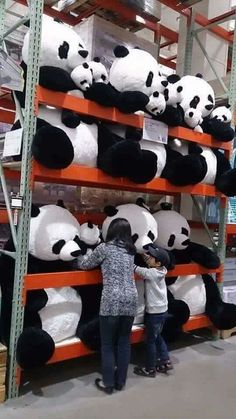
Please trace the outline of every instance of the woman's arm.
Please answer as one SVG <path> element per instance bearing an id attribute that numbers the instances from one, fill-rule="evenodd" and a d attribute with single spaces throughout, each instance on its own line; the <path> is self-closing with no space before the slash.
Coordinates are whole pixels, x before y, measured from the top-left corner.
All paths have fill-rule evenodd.
<path id="1" fill-rule="evenodd" d="M 88 270 L 92 269 L 100 265 L 105 258 L 105 245 L 106 244 L 102 243 L 92 252 L 83 256 L 79 256 L 77 259 L 77 266 L 79 269 Z"/>

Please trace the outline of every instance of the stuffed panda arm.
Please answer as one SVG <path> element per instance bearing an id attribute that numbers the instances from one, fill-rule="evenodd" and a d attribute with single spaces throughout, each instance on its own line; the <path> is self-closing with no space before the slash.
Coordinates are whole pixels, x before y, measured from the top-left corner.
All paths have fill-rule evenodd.
<path id="1" fill-rule="evenodd" d="M 197 243 L 191 242 L 190 241 L 188 248 L 188 252 L 190 256 L 191 260 L 207 268 L 211 269 L 215 269 L 219 267 L 220 265 L 220 260 L 218 256 L 211 250 L 209 249 L 205 246 Z"/>
<path id="2" fill-rule="evenodd" d="M 235 131 L 230 125 L 223 122 L 217 119 L 208 117 L 203 119 L 203 121 L 201 125 L 202 128 L 204 133 L 210 134 L 217 140 L 225 142 L 228 142 L 234 139 Z"/>
<path id="3" fill-rule="evenodd" d="M 48 89 L 56 91 L 65 92 L 65 93 L 72 90 L 76 90 L 78 89 L 76 85 L 72 79 L 69 73 L 65 70 L 57 67 L 49 66 L 42 66 L 41 68 L 40 66 L 39 81 L 39 85 Z"/>

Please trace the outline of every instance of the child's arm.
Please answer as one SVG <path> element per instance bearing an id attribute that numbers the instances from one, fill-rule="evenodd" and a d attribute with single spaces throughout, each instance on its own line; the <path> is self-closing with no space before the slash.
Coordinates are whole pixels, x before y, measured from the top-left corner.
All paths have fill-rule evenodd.
<path id="1" fill-rule="evenodd" d="M 103 243 L 96 247 L 94 251 L 90 253 L 83 256 L 79 256 L 77 259 L 77 268 L 87 270 L 92 269 L 100 265 L 104 259 L 105 257 L 105 244 Z"/>
<path id="2" fill-rule="evenodd" d="M 138 274 L 138 276 L 142 278 L 142 279 L 146 279 L 151 280 L 155 279 L 156 275 L 156 270 L 152 268 L 138 267 L 140 266 L 134 265 L 134 272 Z"/>

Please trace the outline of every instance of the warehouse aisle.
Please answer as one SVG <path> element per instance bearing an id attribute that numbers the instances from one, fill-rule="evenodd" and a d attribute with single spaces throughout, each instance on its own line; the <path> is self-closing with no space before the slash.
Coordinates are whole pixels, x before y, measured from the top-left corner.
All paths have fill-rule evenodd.
<path id="1" fill-rule="evenodd" d="M 235 418 L 236 400 L 236 335 L 224 341 L 203 341 L 199 338 L 191 345 L 173 350 L 171 354 L 175 365 L 175 371 L 173 375 L 165 376 L 158 376 L 154 379 L 137 377 L 133 373 L 133 364 L 130 368 L 128 384 L 126 391 L 107 396 L 99 393 L 93 385 L 99 366 L 99 361 L 97 357 L 76 360 L 61 364 L 53 365 L 31 377 L 29 382 L 25 383 L 23 390 L 24 394 L 17 400 L 11 401 L 0 407 L 0 419 L 45 419 L 104 419 L 108 418 L 117 419 L 229 419 Z M 134 353 L 133 362 L 140 358 L 143 353 L 143 347 L 137 347 Z"/>

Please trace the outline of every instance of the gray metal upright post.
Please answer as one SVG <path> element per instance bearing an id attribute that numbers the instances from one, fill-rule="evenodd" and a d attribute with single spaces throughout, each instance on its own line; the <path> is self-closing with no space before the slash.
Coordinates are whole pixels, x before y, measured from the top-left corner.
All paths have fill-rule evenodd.
<path id="1" fill-rule="evenodd" d="M 192 9 L 191 12 L 191 16 L 187 18 L 187 30 L 185 48 L 184 66 L 183 69 L 183 75 L 191 74 L 192 65 L 192 61 L 193 41 L 193 32 L 195 24 L 195 14 Z"/>
<path id="2" fill-rule="evenodd" d="M 23 328 L 24 309 L 22 303 L 22 291 L 23 275 L 27 272 L 28 252 L 28 241 L 30 221 L 32 193 L 30 186 L 30 178 L 32 165 L 31 150 L 32 139 L 36 128 L 36 119 L 34 112 L 35 89 L 38 82 L 39 70 L 39 59 L 41 36 L 41 25 L 43 10 L 43 0 L 28 0 L 30 11 L 30 39 L 29 56 L 27 69 L 26 92 L 26 98 L 23 131 L 23 144 L 21 173 L 20 190 L 20 194 L 23 198 L 23 208 L 20 215 L 17 236 L 17 248 L 14 284 L 11 331 L 9 353 L 9 369 L 8 392 L 8 398 L 13 398 L 18 396 L 19 389 L 16 380 L 17 373 L 16 354 L 16 347 L 18 338 Z"/>

